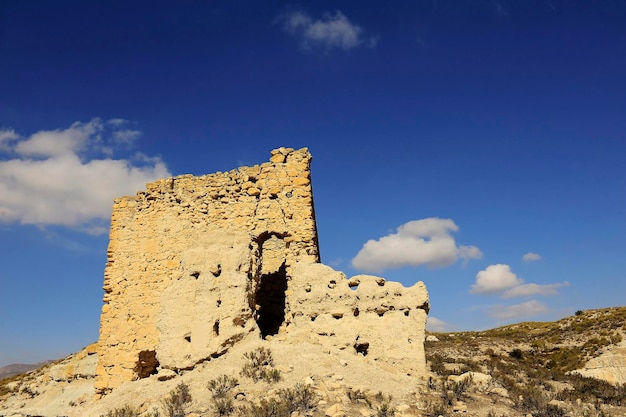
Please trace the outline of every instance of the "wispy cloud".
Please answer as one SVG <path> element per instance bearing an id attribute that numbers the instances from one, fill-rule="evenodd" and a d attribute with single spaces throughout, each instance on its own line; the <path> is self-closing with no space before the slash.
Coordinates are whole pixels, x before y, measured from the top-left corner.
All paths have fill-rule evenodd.
<path id="1" fill-rule="evenodd" d="M 365 36 L 365 30 L 358 25 L 352 22 L 341 12 L 337 11 L 333 14 L 326 14 L 320 19 L 315 19 L 306 13 L 301 11 L 297 11 L 282 15 L 279 20 L 282 24 L 284 30 L 288 33 L 298 38 L 303 48 L 307 49 L 320 48 L 328 51 L 335 48 L 343 50 L 348 50 L 360 47 L 375 47 L 378 41 L 378 36 Z"/>
<path id="2" fill-rule="evenodd" d="M 0 222 L 40 225 L 62 225 L 75 228 L 95 234 L 104 233 L 110 216 L 113 199 L 119 196 L 133 194 L 144 187 L 147 182 L 170 175 L 164 163 L 158 158 L 132 157 L 124 159 L 112 159 L 112 155 L 121 138 L 125 138 L 125 144 L 129 145 L 131 139 L 138 136 L 137 131 L 126 129 L 125 120 L 117 119 L 112 123 L 104 122 L 97 118 L 85 123 L 77 122 L 65 129 L 45 130 L 23 137 L 11 130 L 0 131 L 0 145 L 5 144 L 0 150 L 5 155 L 0 162 Z M 87 155 L 101 155 L 88 159 Z"/>
<path id="3" fill-rule="evenodd" d="M 525 254 L 524 254 L 522 258 L 523 261 L 526 262 L 531 262 L 540 260 L 543 258 L 538 254 L 533 252 L 529 252 Z"/>
<path id="4" fill-rule="evenodd" d="M 490 316 L 495 319 L 500 320 L 521 319 L 535 316 L 546 313 L 550 310 L 548 308 L 545 304 L 535 300 L 531 300 L 518 304 L 506 306 L 502 305 L 497 305 L 493 306 L 490 312 Z"/>
<path id="5" fill-rule="evenodd" d="M 10 148 L 9 142 L 18 139 L 19 137 L 13 129 L 0 129 L 0 151 L 7 150 Z"/>
<path id="6" fill-rule="evenodd" d="M 482 257 L 480 249 L 474 246 L 458 246 L 450 233 L 458 231 L 458 226 L 450 219 L 428 218 L 408 222 L 398 227 L 397 232 L 383 237 L 377 240 L 370 240 L 364 244 L 362 248 L 352 261 L 353 267 L 359 270 L 374 272 L 378 272 L 385 269 L 412 266 L 426 265 L 430 267 L 443 267 L 453 264 L 460 258 L 465 260 L 470 259 L 478 259 Z"/>
<path id="7" fill-rule="evenodd" d="M 502 298 L 506 299 L 508 298 L 523 297 L 527 297 L 536 295 L 545 296 L 552 296 L 558 294 L 558 289 L 560 288 L 569 286 L 569 282 L 565 281 L 566 282 L 551 284 L 547 284 L 543 285 L 531 283 L 519 285 L 508 290 L 503 293 Z"/>

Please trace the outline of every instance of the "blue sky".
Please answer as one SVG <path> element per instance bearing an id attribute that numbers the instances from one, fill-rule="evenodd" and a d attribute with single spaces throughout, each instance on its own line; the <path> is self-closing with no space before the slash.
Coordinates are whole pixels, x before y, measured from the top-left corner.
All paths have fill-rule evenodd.
<path id="1" fill-rule="evenodd" d="M 431 330 L 477 330 L 525 320 L 555 320 L 581 309 L 625 305 L 626 283 L 626 5 L 621 1 L 486 1 L 419 0 L 408 2 L 333 1 L 298 2 L 264 1 L 117 1 L 87 2 L 61 1 L 2 1 L 0 12 L 0 365 L 61 357 L 97 340 L 109 217 L 113 198 L 142 190 L 146 182 L 165 175 L 203 174 L 266 162 L 273 147 L 308 147 L 313 155 L 313 183 L 322 261 L 348 274 L 373 273 L 408 285 L 423 280 L 431 295 Z"/>

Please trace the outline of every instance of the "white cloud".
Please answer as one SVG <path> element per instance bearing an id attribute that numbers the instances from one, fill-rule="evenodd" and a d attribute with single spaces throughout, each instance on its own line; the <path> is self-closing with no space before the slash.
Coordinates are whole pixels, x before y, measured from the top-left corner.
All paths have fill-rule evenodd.
<path id="1" fill-rule="evenodd" d="M 479 294 L 494 294 L 501 293 L 501 297 L 505 299 L 517 297 L 527 297 L 536 295 L 545 296 L 549 296 L 558 294 L 558 288 L 570 286 L 568 282 L 549 284 L 524 283 L 524 280 L 511 271 L 509 265 L 503 264 L 489 265 L 486 269 L 478 272 L 475 283 L 470 287 L 470 293 Z"/>
<path id="2" fill-rule="evenodd" d="M 427 320 L 426 329 L 433 332 L 443 332 L 450 331 L 453 327 L 448 323 L 444 321 L 432 316 L 428 316 Z"/>
<path id="3" fill-rule="evenodd" d="M 122 123 L 104 123 L 98 118 L 85 123 L 77 122 L 63 130 L 41 131 L 24 138 L 9 146 L 8 151 L 17 154 L 17 159 L 0 160 L 0 223 L 14 223 L 41 225 L 62 225 L 76 228 L 95 234 L 107 232 L 106 224 L 109 220 L 113 199 L 119 196 L 132 194 L 144 188 L 146 183 L 170 175 L 164 163 L 158 158 L 138 158 L 114 159 L 110 158 L 116 144 L 115 134 L 120 131 Z M 86 159 L 85 154 L 99 153 L 108 157 Z"/>
<path id="4" fill-rule="evenodd" d="M 0 151 L 9 149 L 10 147 L 9 142 L 15 140 L 19 138 L 19 134 L 18 136 L 13 129 L 0 129 Z"/>
<path id="5" fill-rule="evenodd" d="M 476 282 L 472 285 L 470 293 L 487 294 L 497 293 L 510 288 L 523 284 L 523 280 L 510 270 L 509 265 L 503 264 L 489 265 L 485 270 L 479 271 L 476 277 Z"/>
<path id="6" fill-rule="evenodd" d="M 458 249 L 458 256 L 466 262 L 470 259 L 481 259 L 483 255 L 482 251 L 478 247 L 474 246 L 467 246 L 461 245 Z"/>
<path id="7" fill-rule="evenodd" d="M 548 307 L 545 304 L 535 300 L 531 300 L 523 303 L 508 306 L 500 305 L 493 306 L 490 315 L 492 318 L 500 320 L 518 319 L 530 317 L 545 313 L 549 311 Z"/>
<path id="8" fill-rule="evenodd" d="M 315 20 L 307 14 L 303 12 L 295 12 L 285 15 L 280 19 L 283 23 L 283 29 L 287 32 L 299 38 L 301 42 L 302 47 L 307 49 L 315 47 L 320 47 L 326 50 L 336 48 L 347 50 L 362 46 L 367 46 L 372 47 L 376 45 L 378 38 L 374 37 L 365 38 L 363 29 L 359 26 L 353 23 L 340 11 L 336 11 L 334 15 L 327 14 L 321 19 Z"/>
<path id="9" fill-rule="evenodd" d="M 538 253 L 530 252 L 529 252 L 523 255 L 522 257 L 522 261 L 526 262 L 530 262 L 537 261 L 541 259 L 541 255 L 539 255 Z"/>
<path id="10" fill-rule="evenodd" d="M 543 285 L 531 283 L 527 284 L 523 284 L 512 288 L 504 292 L 501 298 L 509 298 L 538 295 L 545 296 L 549 296 L 558 294 L 558 288 L 565 287 L 569 286 L 569 283 L 566 281 L 562 283 L 548 284 Z"/>
<path id="11" fill-rule="evenodd" d="M 455 263 L 459 257 L 463 259 L 476 259 L 482 257 L 482 253 L 476 246 L 465 246 L 457 247 L 456 243 L 450 232 L 458 232 L 458 226 L 450 219 L 429 218 L 408 222 L 398 227 L 397 232 L 383 237 L 377 240 L 368 240 L 352 261 L 353 267 L 359 270 L 375 272 L 390 268 L 425 265 L 431 267 L 443 267 Z"/>
<path id="12" fill-rule="evenodd" d="M 77 152 L 82 150 L 90 138 L 97 142 L 100 139 L 98 135 L 103 129 L 102 122 L 98 119 L 94 119 L 87 123 L 76 122 L 67 129 L 63 130 L 45 131 L 41 131 L 31 135 L 28 139 L 20 141 L 14 146 L 14 151 L 21 156 L 34 157 L 59 157 L 72 155 L 76 156 Z"/>

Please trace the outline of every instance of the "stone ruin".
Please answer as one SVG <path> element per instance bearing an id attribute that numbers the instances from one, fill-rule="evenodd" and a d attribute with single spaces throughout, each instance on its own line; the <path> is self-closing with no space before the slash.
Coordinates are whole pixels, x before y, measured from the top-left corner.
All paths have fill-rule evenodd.
<path id="1" fill-rule="evenodd" d="M 186 175 L 156 181 L 135 196 L 116 199 L 114 203 L 106 268 L 95 384 L 96 393 L 102 396 L 126 382 L 150 376 L 164 370 L 181 372 L 223 355 L 236 344 L 249 340 L 280 338 L 296 343 L 300 340 L 369 357 L 381 366 L 418 377 L 426 375 L 424 344 L 425 323 L 429 307 L 427 290 L 421 281 L 409 288 L 377 277 L 361 275 L 350 278 L 320 263 L 310 172 L 311 156 L 307 149 L 280 148 L 272 151 L 270 161 L 262 164 L 199 177 Z"/>

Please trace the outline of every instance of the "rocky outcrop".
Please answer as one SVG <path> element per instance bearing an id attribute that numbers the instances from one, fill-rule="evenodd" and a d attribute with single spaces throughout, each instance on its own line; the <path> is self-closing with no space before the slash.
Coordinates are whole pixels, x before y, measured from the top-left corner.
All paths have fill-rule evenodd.
<path id="1" fill-rule="evenodd" d="M 91 404 L 93 400 L 95 370 L 97 361 L 97 344 L 92 344 L 80 351 L 61 360 L 29 373 L 19 380 L 9 383 L 7 388 L 10 392 L 6 398 L 0 401 L 0 416 L 49 416 L 84 415 L 82 406 Z"/>
<path id="2" fill-rule="evenodd" d="M 582 369 L 574 371 L 583 376 L 604 380 L 612 384 L 626 384 L 626 340 L 622 340 L 619 344 L 608 346 L 604 352 L 598 356 L 588 361 Z"/>

